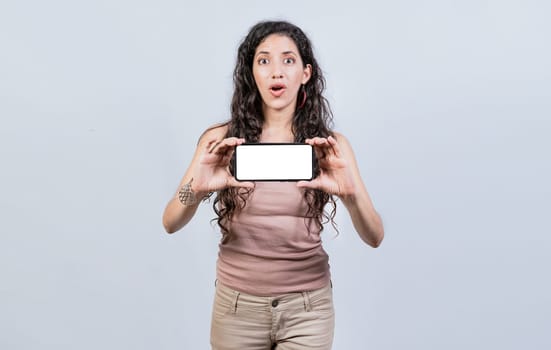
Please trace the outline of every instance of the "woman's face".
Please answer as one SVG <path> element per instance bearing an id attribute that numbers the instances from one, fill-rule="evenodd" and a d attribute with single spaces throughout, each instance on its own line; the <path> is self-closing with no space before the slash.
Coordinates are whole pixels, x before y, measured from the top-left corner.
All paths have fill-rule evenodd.
<path id="1" fill-rule="evenodd" d="M 281 111 L 288 110 L 292 113 L 295 109 L 297 101 L 297 94 L 301 84 L 305 84 L 309 79 L 311 75 L 311 67 L 308 63 L 305 68 L 297 47 L 293 40 L 286 36 L 278 34 L 272 34 L 267 37 L 260 43 L 256 49 L 253 64 L 253 75 L 258 89 L 263 101 L 263 109 L 265 113 L 269 111 Z"/>

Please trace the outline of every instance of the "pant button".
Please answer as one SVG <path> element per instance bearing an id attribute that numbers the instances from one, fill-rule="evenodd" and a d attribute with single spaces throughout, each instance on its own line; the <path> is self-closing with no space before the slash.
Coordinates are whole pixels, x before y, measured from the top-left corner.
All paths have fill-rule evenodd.
<path id="1" fill-rule="evenodd" d="M 279 301 L 277 300 L 273 300 L 271 304 L 274 308 L 278 306 Z"/>

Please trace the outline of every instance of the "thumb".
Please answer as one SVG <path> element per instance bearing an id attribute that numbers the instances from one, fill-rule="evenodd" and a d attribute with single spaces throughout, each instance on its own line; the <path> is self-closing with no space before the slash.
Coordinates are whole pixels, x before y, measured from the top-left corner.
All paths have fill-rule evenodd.
<path id="1" fill-rule="evenodd" d="M 231 177 L 228 182 L 228 186 L 233 187 L 253 188 L 255 187 L 254 182 L 246 181 L 238 181 L 234 178 L 236 177 Z"/>
<path id="2" fill-rule="evenodd" d="M 319 179 L 313 179 L 315 180 L 307 181 L 298 181 L 297 183 L 297 187 L 301 188 L 318 189 L 320 188 L 320 183 Z"/>

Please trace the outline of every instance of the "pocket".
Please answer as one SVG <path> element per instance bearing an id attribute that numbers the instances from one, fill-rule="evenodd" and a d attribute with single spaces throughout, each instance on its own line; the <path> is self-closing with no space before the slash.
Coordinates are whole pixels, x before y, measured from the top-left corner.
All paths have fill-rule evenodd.
<path id="1" fill-rule="evenodd" d="M 235 308 L 236 292 L 227 289 L 227 288 L 222 287 L 218 282 L 216 286 L 214 301 L 213 304 L 213 316 L 221 317 L 235 312 Z"/>
<path id="2" fill-rule="evenodd" d="M 333 313 L 334 309 L 333 300 L 332 289 L 328 287 L 324 288 L 323 292 L 316 295 L 310 296 L 310 303 L 312 311 L 329 312 Z"/>

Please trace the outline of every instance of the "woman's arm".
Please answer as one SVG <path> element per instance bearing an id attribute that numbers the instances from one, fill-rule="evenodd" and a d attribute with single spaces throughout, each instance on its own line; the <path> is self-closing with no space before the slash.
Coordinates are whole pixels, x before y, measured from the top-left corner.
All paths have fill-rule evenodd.
<path id="1" fill-rule="evenodd" d="M 193 217 L 202 199 L 210 192 L 217 191 L 230 186 L 239 187 L 252 187 L 253 183 L 241 182 L 237 182 L 230 173 L 228 168 L 233 152 L 235 146 L 244 142 L 244 139 L 230 138 L 224 138 L 227 130 L 227 126 L 223 125 L 208 129 L 201 137 L 192 160 L 179 185 L 178 189 L 165 208 L 163 215 L 163 226 L 168 233 L 173 233 L 179 230 L 187 224 Z M 188 186 L 197 200 L 180 202 L 179 193 L 184 186 Z"/>
<path id="2" fill-rule="evenodd" d="M 191 162 L 186 171 L 175 193 L 166 206 L 163 215 L 163 225 L 167 233 L 173 233 L 179 230 L 187 224 L 194 215 L 201 201 L 199 199 L 195 204 L 189 205 L 183 205 L 179 199 L 178 193 L 185 184 L 189 183 L 198 165 L 201 156 L 208 144 L 213 140 L 222 139 L 224 135 L 219 135 L 225 132 L 226 128 L 222 127 L 207 130 L 200 138 L 198 144 Z M 196 191 L 192 181 L 191 188 L 195 193 L 196 197 L 200 199 L 207 195 L 207 192 L 200 193 Z"/>
<path id="3" fill-rule="evenodd" d="M 321 138 L 317 137 L 305 141 L 314 146 L 320 167 L 320 175 L 315 179 L 309 182 L 299 182 L 300 187 L 316 188 L 339 197 L 349 212 L 354 227 L 363 241 L 373 247 L 378 247 L 383 240 L 384 232 L 382 221 L 373 204 L 361 177 L 357 163 L 351 145 L 343 135 L 335 133 L 335 137 Z"/>
<path id="4" fill-rule="evenodd" d="M 376 211 L 362 179 L 360 173 L 352 148 L 348 140 L 342 135 L 336 134 L 337 140 L 341 150 L 344 159 L 346 159 L 351 172 L 355 190 L 350 193 L 340 195 L 339 197 L 347 209 L 349 213 L 355 228 L 362 240 L 371 246 L 376 248 L 380 245 L 384 237 L 384 230 L 381 218 Z"/>

